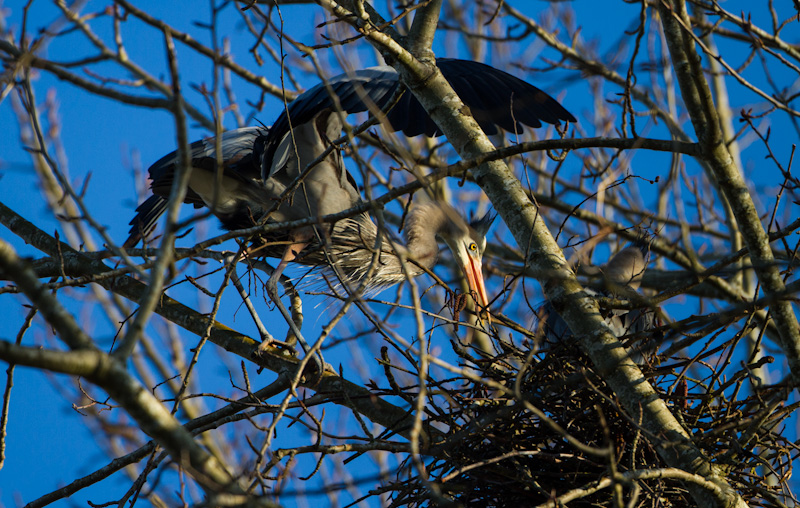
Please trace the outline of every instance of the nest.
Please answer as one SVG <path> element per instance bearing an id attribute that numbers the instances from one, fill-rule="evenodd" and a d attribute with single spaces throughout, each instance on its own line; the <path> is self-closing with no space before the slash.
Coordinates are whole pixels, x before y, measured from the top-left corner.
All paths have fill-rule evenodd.
<path id="1" fill-rule="evenodd" d="M 510 347 L 499 358 L 471 359 L 470 365 L 482 365 L 482 377 L 513 388 L 521 365 L 527 365 L 519 388 L 526 402 L 488 391 L 484 385 L 462 381 L 460 388 L 448 392 L 450 411 L 437 418 L 450 428 L 445 443 L 431 450 L 434 458 L 426 462 L 427 478 L 423 479 L 410 463 L 386 489 L 392 492 L 392 506 L 535 506 L 560 499 L 573 507 L 617 507 L 621 499 L 625 506 L 658 507 L 684 507 L 696 505 L 685 484 L 674 478 L 643 478 L 641 472 L 668 468 L 637 423 L 637 418 L 623 411 L 612 390 L 594 373 L 591 361 L 573 344 L 555 344 L 549 350 L 532 356 L 526 351 Z M 676 377 L 674 367 L 658 365 L 660 359 L 652 354 L 640 368 L 705 454 L 725 471 L 726 478 L 750 506 L 783 506 L 786 483 L 790 475 L 791 446 L 769 432 L 792 410 L 772 414 L 770 426 L 745 425 L 764 415 L 750 399 L 733 400 L 692 397 L 685 382 Z M 607 452 L 597 456 L 571 444 L 567 437 L 594 449 Z M 741 444 L 756 439 L 760 447 L 757 455 Z M 771 485 L 763 481 L 765 469 L 775 475 Z M 551 419 L 552 425 L 536 413 L 536 408 Z"/>

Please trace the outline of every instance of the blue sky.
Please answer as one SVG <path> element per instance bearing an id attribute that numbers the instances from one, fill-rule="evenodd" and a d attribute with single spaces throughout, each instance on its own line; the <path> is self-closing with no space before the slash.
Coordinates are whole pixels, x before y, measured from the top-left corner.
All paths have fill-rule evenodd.
<path id="1" fill-rule="evenodd" d="M 134 168 L 141 170 L 175 148 L 175 128 L 171 114 L 126 105 L 93 95 L 44 73 L 36 74 L 34 85 L 40 105 L 51 93 L 58 105 L 60 128 L 71 179 L 78 189 L 90 174 L 84 202 L 114 238 L 121 242 L 127 234 L 127 225 L 138 202 Z M 97 445 L 83 419 L 59 393 L 58 385 L 69 382 L 65 377 L 17 367 L 11 405 L 5 465 L 0 472 L 0 502 L 9 507 L 28 502 L 109 462 L 104 451 Z M 0 136 L 0 186 L 5 204 L 50 233 L 61 227 L 48 211 L 26 152 L 20 147 L 18 127 L 9 97 L 0 104 L 0 122 L 6 134 Z M 620 36 L 608 37 L 610 25 L 621 33 L 620 20 L 634 19 L 638 8 L 619 1 L 610 10 L 607 3 L 581 0 L 569 4 L 575 9 L 584 41 L 601 35 L 599 54 L 612 51 Z M 560 71 L 522 76 L 556 96 L 589 128 L 595 106 L 586 81 Z M 183 1 L 179 2 L 142 2 L 138 7 L 207 43 L 209 34 L 194 23 L 209 21 L 208 4 Z M 133 21 L 125 24 L 126 47 L 133 62 L 144 64 L 154 75 L 167 75 L 162 36 L 149 27 Z M 245 52 L 252 42 L 230 6 L 222 14 L 222 26 L 228 26 L 236 61 L 277 83 L 279 68 L 272 62 L 259 68 Z M 754 189 L 776 189 L 782 178 L 773 165 L 762 162 L 766 152 L 759 141 L 752 140 L 746 151 L 745 173 Z M 211 65 L 179 45 L 179 61 L 185 96 L 194 105 L 207 113 L 199 94 L 189 85 L 209 82 Z M 286 6 L 282 14 L 293 36 L 309 45 L 320 41 L 314 35 L 320 12 L 318 7 Z M 119 498 L 131 482 L 119 474 L 69 499 L 76 505 Z M 47 48 L 46 57 L 55 61 L 76 59 L 90 52 L 86 40 L 77 33 Z M 95 313 L 82 310 L 77 296 L 71 309 L 80 320 L 91 324 L 90 331 L 102 345 L 109 345 L 116 329 Z M 636 152 L 631 163 L 642 178 L 661 176 L 668 166 L 668 156 Z M 238 359 L 214 358 L 210 352 L 204 356 L 203 371 L 219 378 L 222 390 L 229 394 L 228 372 L 238 369 Z M 18 307 L 8 304 L 9 295 L 2 295 L 0 338 L 13 341 L 22 320 Z M 29 18 L 29 32 L 48 26 L 59 14 L 50 3 L 34 1 Z M 222 314 L 229 324 L 256 336 L 244 312 L 233 299 L 227 299 Z M 785 164 L 788 160 L 788 147 L 798 139 L 794 129 L 782 126 L 772 130 L 772 143 Z M 309 330 L 319 329 L 329 317 L 325 299 L 306 300 Z M 4 4 L 5 23 L 18 38 L 22 15 L 19 1 Z M 262 112 L 243 111 L 268 124 L 282 108 L 280 101 L 269 97 Z M 259 90 L 236 79 L 234 87 L 240 104 L 259 101 Z M 528 51 L 535 60 L 528 63 L 535 68 L 547 65 L 540 58 L 554 55 L 534 50 L 541 44 L 528 38 L 524 47 L 514 46 L 511 51 Z M 754 94 L 740 90 L 730 98 L 736 112 L 762 102 Z M 665 129 L 641 117 L 640 125 L 649 137 L 666 138 Z M 20 254 L 34 256 L 38 253 L 1 229 L 0 238 L 10 239 Z M 783 71 L 769 77 L 774 81 L 797 90 L 796 76 Z M 548 2 L 511 1 L 520 8 L 547 9 Z M 351 368 L 346 352 L 326 358 L 329 362 Z M 751 73 L 747 79 L 770 90 L 766 74 Z M 726 9 L 736 13 L 753 5 L 747 2 L 725 2 Z M 781 212 L 784 223 L 799 213 L 798 206 L 785 206 Z M 36 344 L 48 343 L 48 331 L 40 326 L 33 335 Z M 94 71 L 128 78 L 116 68 L 100 64 Z M 445 53 L 443 41 L 436 46 L 439 56 L 463 56 L 463 46 L 454 45 L 459 54 Z M 358 54 L 366 64 L 375 64 L 373 52 L 363 47 Z M 192 123 L 189 136 L 194 139 L 207 135 L 207 131 Z M 218 229 L 211 220 L 207 231 L 197 225 L 197 234 L 213 236 Z M 495 239 L 511 242 L 505 227 L 498 225 Z M 208 302 L 184 292 L 185 302 L 208 306 Z M 97 23 L 98 33 L 108 41 L 109 23 Z M 606 84 L 605 98 L 614 100 L 619 90 Z M 89 2 L 86 11 L 103 10 L 107 3 Z M 300 74 L 304 87 L 317 83 L 316 77 Z M 283 326 L 275 312 L 268 314 L 279 331 L 283 334 Z M 370 361 L 381 342 L 377 341 L 363 356 Z M 755 23 L 767 21 L 767 13 L 753 12 Z M 653 197 L 642 183 L 643 200 L 651 204 Z M 581 166 L 572 159 L 569 171 L 578 175 Z M 236 126 L 232 114 L 225 117 L 228 129 Z M 331 52 L 319 51 L 319 58 L 332 60 Z M 400 329 L 413 330 L 413 322 L 404 322 Z M 681 304 L 676 304 L 669 312 L 681 314 Z M 600 248 L 597 263 L 605 260 L 605 251 Z M 787 41 L 797 43 L 798 36 L 786 34 Z M 744 56 L 745 45 L 732 46 Z M 444 339 L 436 347 L 449 348 Z M 771 203 L 763 203 L 765 210 L 771 210 Z M 478 208 L 465 202 L 466 209 Z M 625 63 L 617 71 L 625 72 Z"/>

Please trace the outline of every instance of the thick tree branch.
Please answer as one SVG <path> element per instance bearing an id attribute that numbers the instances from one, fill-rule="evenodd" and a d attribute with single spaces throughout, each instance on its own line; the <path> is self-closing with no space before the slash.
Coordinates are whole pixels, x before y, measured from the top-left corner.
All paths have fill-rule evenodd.
<path id="1" fill-rule="evenodd" d="M 713 171 L 721 191 L 728 199 L 738 223 L 752 259 L 755 271 L 767 297 L 785 293 L 785 286 L 779 268 L 775 263 L 768 236 L 761 222 L 758 211 L 740 170 L 736 166 L 726 145 L 720 122 L 692 35 L 688 31 L 690 26 L 684 2 L 680 0 L 663 0 L 660 4 L 660 11 L 671 56 L 683 97 L 706 161 Z M 781 336 L 781 347 L 787 356 L 795 387 L 800 386 L 800 326 L 789 300 L 781 300 L 770 308 Z"/>
<path id="2" fill-rule="evenodd" d="M 536 205 L 529 200 L 520 182 L 502 161 L 493 161 L 481 165 L 472 171 L 475 180 L 485 192 L 527 256 L 527 260 L 536 272 L 555 275 L 552 279 L 543 281 L 545 291 L 601 374 L 631 415 L 641 416 L 643 427 L 653 435 L 663 436 L 664 443 L 653 443 L 668 464 L 702 476 L 718 485 L 719 489 L 712 491 L 690 486 L 693 496 L 700 506 L 744 506 L 744 502 L 717 471 L 710 461 L 692 442 L 690 437 L 659 397 L 602 318 L 596 301 L 585 292 L 568 266 L 564 256 L 544 222 Z M 351 24 L 386 55 L 406 85 L 422 104 L 463 159 L 473 159 L 493 150 L 493 146 L 438 69 L 420 61 L 385 34 L 377 32 L 369 26 L 377 26 L 355 18 L 350 12 L 351 2 L 336 3 L 331 0 L 320 0 L 322 4 L 337 16 Z"/>
<path id="3" fill-rule="evenodd" d="M 407 438 L 414 420 L 407 411 L 374 395 L 368 390 L 327 371 L 316 385 L 303 385 L 329 397 L 332 402 L 349 408 L 377 423 Z M 48 255 L 59 258 L 63 252 L 71 261 L 65 268 L 67 275 L 100 275 L 110 269 L 102 262 L 91 259 L 76 251 L 66 244 L 57 241 L 0 203 L 0 222 L 27 242 Z M 299 360 L 270 354 L 258 355 L 258 342 L 215 321 L 211 325 L 209 340 L 224 349 L 274 372 L 294 374 L 299 364 Z M 154 311 L 166 319 L 199 336 L 203 336 L 208 328 L 208 317 L 162 294 Z M 99 285 L 132 301 L 138 301 L 147 289 L 146 285 L 127 275 L 97 281 Z M 436 429 L 430 428 L 425 430 L 434 442 L 440 434 Z"/>
<path id="4" fill-rule="evenodd" d="M 205 451 L 156 398 L 128 373 L 123 364 L 100 352 L 60 302 L 39 283 L 27 262 L 19 258 L 7 242 L 0 241 L 0 272 L 19 285 L 34 306 L 38 308 L 47 321 L 74 352 L 65 354 L 17 346 L 8 342 L 0 342 L 0 357 L 9 362 L 45 366 L 53 370 L 79 374 L 101 387 L 137 421 L 143 431 L 161 444 L 171 455 L 175 461 L 187 468 L 209 495 L 224 491 L 242 494 L 233 478 L 215 458 Z"/>

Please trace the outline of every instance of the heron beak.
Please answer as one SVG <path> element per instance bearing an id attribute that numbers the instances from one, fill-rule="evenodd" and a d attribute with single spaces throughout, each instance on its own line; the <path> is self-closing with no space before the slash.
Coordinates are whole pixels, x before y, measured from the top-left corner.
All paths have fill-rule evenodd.
<path id="1" fill-rule="evenodd" d="M 471 291 L 474 295 L 479 308 L 477 313 L 480 319 L 485 311 L 490 325 L 491 323 L 491 315 L 488 311 L 489 301 L 482 273 L 482 264 L 480 259 L 476 259 L 471 256 L 467 256 L 467 262 L 463 269 L 467 277 L 468 284 Z"/>

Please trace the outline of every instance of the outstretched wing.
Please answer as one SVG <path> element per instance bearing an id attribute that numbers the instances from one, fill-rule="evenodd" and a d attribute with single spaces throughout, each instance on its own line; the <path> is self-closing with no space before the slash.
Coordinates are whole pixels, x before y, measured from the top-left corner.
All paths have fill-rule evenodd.
<path id="1" fill-rule="evenodd" d="M 576 118 L 554 99 L 538 88 L 510 74 L 482 63 L 464 60 L 441 58 L 436 61 L 443 74 L 487 135 L 497 134 L 497 126 L 511 132 L 520 131 L 522 124 L 539 128 L 543 123 L 556 124 L 562 121 L 576 122 Z M 295 99 L 275 121 L 266 139 L 262 170 L 265 179 L 284 165 L 288 154 L 276 153 L 278 147 L 290 131 L 290 125 L 299 125 L 309 121 L 324 108 L 339 109 L 349 114 L 362 112 L 373 108 L 382 109 L 388 105 L 401 85 L 397 72 L 390 66 L 379 66 L 339 75 L 311 88 Z M 405 93 L 386 115 L 390 127 L 411 137 L 423 134 L 429 136 L 440 135 L 441 131 L 412 93 Z"/>

